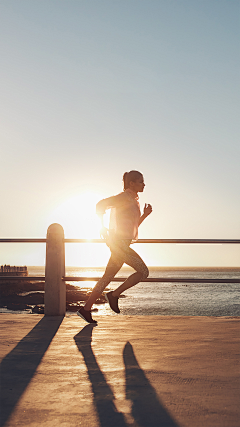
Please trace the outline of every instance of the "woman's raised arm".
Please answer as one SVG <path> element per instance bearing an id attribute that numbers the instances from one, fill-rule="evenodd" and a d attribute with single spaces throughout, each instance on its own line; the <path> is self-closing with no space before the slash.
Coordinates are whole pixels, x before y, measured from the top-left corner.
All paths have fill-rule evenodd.
<path id="1" fill-rule="evenodd" d="M 110 198 L 103 199 L 98 202 L 96 206 L 96 212 L 99 216 L 104 214 L 106 211 L 106 210 L 111 208 L 120 206 L 123 202 L 123 199 L 124 193 L 117 194 L 119 195 L 108 197 Z"/>

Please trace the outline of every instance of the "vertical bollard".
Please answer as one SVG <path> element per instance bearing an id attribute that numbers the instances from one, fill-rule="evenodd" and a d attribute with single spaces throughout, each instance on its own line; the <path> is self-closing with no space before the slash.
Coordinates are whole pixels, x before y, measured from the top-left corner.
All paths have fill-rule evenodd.
<path id="1" fill-rule="evenodd" d="M 66 311 L 66 290 L 65 283 L 62 279 L 65 274 L 65 262 L 64 233 L 62 226 L 58 224 L 53 224 L 48 227 L 47 235 L 46 254 L 45 279 L 45 295 L 44 299 L 45 305 L 45 316 L 64 316 Z"/>

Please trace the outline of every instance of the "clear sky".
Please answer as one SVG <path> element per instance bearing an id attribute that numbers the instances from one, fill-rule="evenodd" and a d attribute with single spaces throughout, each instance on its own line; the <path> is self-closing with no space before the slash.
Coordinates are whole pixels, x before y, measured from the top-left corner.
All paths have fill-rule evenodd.
<path id="1" fill-rule="evenodd" d="M 2 0 L 0 4 L 1 106 L 1 171 L 0 237 L 45 237 L 48 226 L 54 221 L 63 224 L 66 237 L 98 237 L 99 226 L 95 214 L 95 203 L 101 198 L 119 193 L 122 189 L 122 174 L 134 168 L 143 172 L 147 188 L 140 197 L 140 204 L 152 203 L 153 213 L 140 227 L 139 238 L 240 238 L 240 167 L 239 118 L 239 0 Z M 211 246 L 137 245 L 136 248 L 149 265 L 198 266 L 240 266 L 240 245 Z M 31 265 L 44 265 L 45 245 L 23 244 L 0 244 L 0 264 Z M 105 265 L 109 251 L 99 244 L 97 249 L 70 243 L 66 249 L 66 265 Z"/>

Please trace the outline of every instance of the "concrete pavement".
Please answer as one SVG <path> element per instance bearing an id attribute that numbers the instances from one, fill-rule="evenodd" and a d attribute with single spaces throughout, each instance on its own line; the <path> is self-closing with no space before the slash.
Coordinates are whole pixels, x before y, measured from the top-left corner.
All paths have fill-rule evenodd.
<path id="1" fill-rule="evenodd" d="M 238 368 L 240 344 L 240 318 L 212 317 L 126 316 L 119 315 L 107 316 L 95 316 L 99 323 L 96 327 L 88 325 L 75 314 L 63 318 L 38 315 L 0 313 L 1 337 L 1 426 L 8 427 L 24 426 L 103 427 L 240 427 L 240 381 Z"/>

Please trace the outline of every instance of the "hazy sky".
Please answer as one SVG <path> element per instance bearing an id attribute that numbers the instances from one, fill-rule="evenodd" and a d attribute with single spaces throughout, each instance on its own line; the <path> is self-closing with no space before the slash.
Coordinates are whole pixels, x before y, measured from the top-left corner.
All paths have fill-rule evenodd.
<path id="1" fill-rule="evenodd" d="M 1 192 L 0 237 L 45 237 L 48 226 L 53 222 L 60 222 L 64 227 L 66 237 L 99 237 L 94 205 L 98 199 L 119 193 L 122 189 L 122 174 L 135 168 L 145 174 L 146 190 L 140 197 L 141 206 L 146 202 L 153 205 L 153 213 L 140 228 L 139 238 L 240 238 L 240 167 L 239 118 L 239 18 L 240 1 L 234 0 L 0 0 L 1 106 Z M 136 247 L 150 265 L 218 265 L 240 266 L 240 246 L 188 246 L 140 245 Z M 45 250 L 44 245 L 25 244 L 19 245 L 0 244 L 0 263 L 39 265 L 44 264 Z M 104 264 L 109 254 L 100 244 L 97 249 L 102 257 L 90 249 L 74 244 L 67 247 L 67 264 L 77 265 L 81 263 Z"/>

